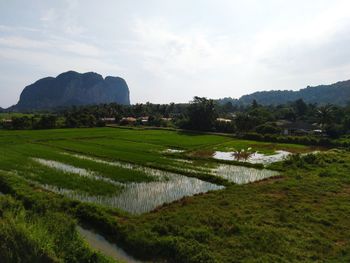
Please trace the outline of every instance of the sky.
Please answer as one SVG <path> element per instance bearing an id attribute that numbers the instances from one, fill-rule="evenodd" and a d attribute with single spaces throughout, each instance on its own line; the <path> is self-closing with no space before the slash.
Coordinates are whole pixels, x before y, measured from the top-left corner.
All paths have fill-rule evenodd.
<path id="1" fill-rule="evenodd" d="M 8 107 L 18 102 L 19 96 L 24 87 L 43 77 L 56 76 L 65 71 L 96 72 L 104 76 L 119 76 L 124 78 L 129 85 L 132 103 L 141 103 L 149 101 L 154 103 L 187 102 L 195 96 L 212 98 L 237 97 L 260 90 L 290 89 L 295 90 L 311 85 L 329 84 L 350 78 L 350 1 L 346 0 L 215 0 L 104 0 L 0 0 L 0 107 Z"/>

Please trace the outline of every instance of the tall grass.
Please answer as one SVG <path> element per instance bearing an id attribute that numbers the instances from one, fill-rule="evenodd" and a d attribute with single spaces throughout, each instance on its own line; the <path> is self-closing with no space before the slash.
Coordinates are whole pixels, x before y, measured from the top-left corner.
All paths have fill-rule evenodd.
<path id="1" fill-rule="evenodd" d="M 78 234 L 76 230 L 76 224 L 72 219 L 61 213 L 47 211 L 41 214 L 37 214 L 24 209 L 21 203 L 7 196 L 0 196 L 0 241 L 1 239 L 0 250 L 1 262 L 7 263 L 14 262 L 113 262 L 102 255 L 90 250 L 90 249 Z"/>

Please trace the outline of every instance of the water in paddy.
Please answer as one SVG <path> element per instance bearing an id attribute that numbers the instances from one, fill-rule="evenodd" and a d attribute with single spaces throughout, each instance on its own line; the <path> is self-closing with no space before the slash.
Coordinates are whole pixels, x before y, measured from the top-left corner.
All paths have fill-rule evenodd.
<path id="1" fill-rule="evenodd" d="M 84 176 L 91 177 L 97 180 L 101 180 L 119 185 L 123 187 L 120 193 L 110 196 L 95 196 L 87 193 L 69 190 L 47 185 L 42 186 L 46 189 L 66 196 L 76 200 L 98 204 L 127 211 L 133 214 L 139 214 L 151 211 L 165 203 L 170 203 L 184 197 L 215 190 L 223 189 L 224 187 L 194 178 L 161 170 L 145 167 L 139 165 L 120 162 L 115 162 L 107 161 L 83 155 L 70 155 L 73 157 L 83 159 L 114 166 L 141 171 L 157 179 L 153 182 L 133 183 L 124 183 L 116 182 L 108 178 L 103 177 L 96 172 L 79 168 L 54 161 L 39 159 L 33 159 L 38 162 L 49 167 L 67 172 L 74 173 Z M 237 184 L 244 184 L 253 182 L 279 175 L 278 172 L 265 169 L 258 169 L 232 165 L 221 164 L 214 168 L 208 170 L 211 175 L 220 177 Z"/>
<path id="2" fill-rule="evenodd" d="M 90 230 L 84 228 L 78 225 L 77 229 L 80 234 L 87 242 L 92 248 L 116 260 L 116 261 L 120 261 L 130 263 L 137 263 L 142 262 L 135 259 L 131 256 L 127 254 L 124 250 L 120 248 L 115 244 L 112 243 L 108 241 L 102 236 L 101 235 Z"/>
<path id="3" fill-rule="evenodd" d="M 62 194 L 70 198 L 85 202 L 89 202 L 124 210 L 134 214 L 138 214 L 148 212 L 165 203 L 170 203 L 184 197 L 221 189 L 225 187 L 206 182 L 198 179 L 164 171 L 150 168 L 143 167 L 144 171 L 148 171 L 150 175 L 158 178 L 158 180 L 152 182 L 132 183 L 122 184 L 101 176 L 95 172 L 53 161 L 40 159 L 33 159 L 43 165 L 66 172 L 75 173 L 80 175 L 91 177 L 97 180 L 101 180 L 118 184 L 123 186 L 123 190 L 118 194 L 111 196 L 94 196 L 89 194 L 56 187 L 48 185 L 43 186 L 45 189 Z M 79 156 L 82 158 L 95 160 L 109 165 L 113 164 L 118 166 L 123 163 L 117 162 L 110 162 L 85 156 Z M 137 169 L 141 167 L 136 165 L 132 165 L 133 168 Z"/>
<path id="4" fill-rule="evenodd" d="M 114 162 L 99 159 L 84 155 L 79 154 L 75 154 L 63 153 L 62 154 L 71 156 L 72 157 L 84 160 L 92 161 L 98 163 L 122 168 L 141 172 L 146 174 L 152 177 L 156 180 L 164 180 L 168 179 L 165 174 L 162 170 L 155 169 L 135 164 L 124 162 L 116 161 L 112 161 Z"/>
<path id="5" fill-rule="evenodd" d="M 253 182 L 258 181 L 271 177 L 279 175 L 279 173 L 278 172 L 266 169 L 262 169 L 248 168 L 249 167 L 231 165 L 221 164 L 216 168 L 212 170 L 212 171 L 215 175 L 223 178 L 231 182 L 238 184 L 245 184 Z"/>
<path id="6" fill-rule="evenodd" d="M 167 149 L 163 152 L 168 153 L 180 153 L 184 152 L 184 150 L 174 149 L 168 148 L 170 149 Z"/>
<path id="7" fill-rule="evenodd" d="M 87 177 L 91 179 L 103 181 L 114 185 L 120 186 L 124 185 L 120 183 L 108 178 L 99 175 L 95 172 L 81 168 L 55 161 L 38 158 L 33 158 L 31 159 L 40 164 L 63 172 L 68 173 L 76 174 L 83 177 Z"/>
<path id="8" fill-rule="evenodd" d="M 174 175 L 170 180 L 161 182 L 134 183 L 126 184 L 122 192 L 112 196 L 94 196 L 87 193 L 78 192 L 47 185 L 43 186 L 46 189 L 66 196 L 76 200 L 98 204 L 114 208 L 118 208 L 129 212 L 133 214 L 139 214 L 151 211 L 157 207 L 162 205 L 165 203 L 170 203 L 186 196 L 190 196 L 201 193 L 205 193 L 211 191 L 223 189 L 224 187 L 210 183 L 194 178 L 178 175 Z"/>
<path id="9" fill-rule="evenodd" d="M 221 160 L 241 161 L 258 164 L 263 164 L 265 165 L 284 160 L 287 157 L 291 154 L 290 152 L 279 150 L 281 151 L 276 151 L 276 153 L 272 155 L 267 155 L 255 152 L 248 155 L 247 154 L 247 158 L 240 158 L 237 152 L 224 152 L 218 151 L 214 152 L 213 157 L 213 158 Z"/>

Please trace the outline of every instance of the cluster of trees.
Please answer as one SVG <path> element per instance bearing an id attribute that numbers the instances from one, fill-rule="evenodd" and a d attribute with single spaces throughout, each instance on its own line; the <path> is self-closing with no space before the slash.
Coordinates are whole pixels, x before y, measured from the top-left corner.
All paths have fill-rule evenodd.
<path id="1" fill-rule="evenodd" d="M 117 124 L 128 124 L 120 120 L 124 117 L 130 117 L 139 118 L 133 125 L 165 126 L 170 125 L 180 128 L 204 131 L 211 131 L 244 134 L 254 132 L 260 134 L 281 134 L 281 128 L 277 123 L 281 121 L 286 121 L 291 123 L 300 122 L 312 124 L 330 137 L 338 137 L 350 132 L 350 105 L 342 107 L 328 104 L 320 106 L 316 104 L 307 104 L 301 99 L 282 105 L 274 105 L 266 106 L 260 105 L 254 100 L 252 104 L 247 106 L 241 106 L 233 105 L 230 101 L 223 104 L 210 99 L 199 97 L 194 97 L 193 101 L 187 104 L 153 104 L 149 103 L 126 106 L 115 104 L 106 104 L 90 106 L 76 107 L 72 107 L 56 113 L 17 117 L 13 117 L 11 123 L 2 123 L 3 128 L 22 129 L 46 129 L 60 127 L 93 127 L 105 125 L 104 118 L 114 118 Z M 140 121 L 142 117 L 148 117 L 148 121 L 144 122 Z M 164 118 L 171 118 L 171 123 L 164 121 Z M 217 118 L 223 118 L 229 121 L 218 121 Z"/>
<path id="2" fill-rule="evenodd" d="M 266 106 L 259 105 L 255 100 L 251 105 L 239 108 L 239 109 L 236 108 L 234 120 L 236 132 L 243 133 L 251 132 L 253 131 L 262 134 L 277 134 L 281 133 L 281 128 L 276 125 L 278 121 L 301 122 L 312 125 L 314 125 L 315 129 L 320 129 L 327 135 L 331 137 L 337 137 L 350 132 L 350 105 L 343 107 L 329 104 L 320 106 L 316 104 L 306 104 L 301 98 L 293 102 L 281 105 L 273 106 L 274 105 Z M 233 107 L 231 103 L 229 102 L 221 106 L 222 109 Z"/>
<path id="3" fill-rule="evenodd" d="M 60 126 L 58 116 L 54 114 L 46 114 L 44 115 L 33 115 L 15 116 L 8 120 L 4 120 L 0 122 L 0 127 L 7 129 L 23 130 L 26 129 L 49 129 L 56 128 Z"/>

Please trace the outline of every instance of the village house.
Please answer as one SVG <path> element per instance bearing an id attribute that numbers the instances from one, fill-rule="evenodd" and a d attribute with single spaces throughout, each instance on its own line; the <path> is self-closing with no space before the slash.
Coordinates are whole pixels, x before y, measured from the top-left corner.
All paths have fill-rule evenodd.
<path id="1" fill-rule="evenodd" d="M 5 119 L 1 120 L 2 123 L 11 124 L 13 122 L 12 119 Z"/>
<path id="2" fill-rule="evenodd" d="M 116 122 L 116 118 L 115 118 L 103 117 L 105 118 L 100 118 L 100 120 L 107 124 L 112 124 Z"/>
<path id="3" fill-rule="evenodd" d="M 216 118 L 217 123 L 218 122 L 230 123 L 233 121 L 230 119 L 220 118 Z"/>
<path id="4" fill-rule="evenodd" d="M 322 133 L 322 131 L 316 124 L 312 124 L 302 121 L 297 121 L 293 122 L 284 120 L 281 120 L 276 122 L 277 127 L 281 128 L 283 136 L 284 135 L 303 135 L 314 134 L 318 134 Z"/>
<path id="5" fill-rule="evenodd" d="M 149 119 L 149 116 L 145 116 L 138 118 L 140 119 L 142 124 L 144 124 L 148 123 Z"/>
<path id="6" fill-rule="evenodd" d="M 133 117 L 123 117 L 121 120 L 122 123 L 136 123 L 137 119 Z"/>

